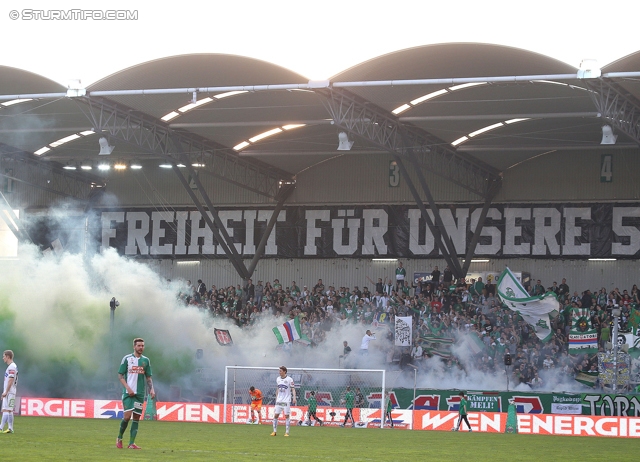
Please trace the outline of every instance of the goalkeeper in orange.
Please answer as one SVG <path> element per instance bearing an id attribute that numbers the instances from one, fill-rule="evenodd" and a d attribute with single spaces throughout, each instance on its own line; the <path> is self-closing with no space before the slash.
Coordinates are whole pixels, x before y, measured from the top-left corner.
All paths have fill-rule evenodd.
<path id="1" fill-rule="evenodd" d="M 261 412 L 262 402 L 263 396 L 261 391 L 253 386 L 250 386 L 249 393 L 251 397 L 250 413 L 250 420 L 246 423 L 253 424 L 261 424 Z M 257 419 L 255 418 L 254 411 L 257 415 Z"/>

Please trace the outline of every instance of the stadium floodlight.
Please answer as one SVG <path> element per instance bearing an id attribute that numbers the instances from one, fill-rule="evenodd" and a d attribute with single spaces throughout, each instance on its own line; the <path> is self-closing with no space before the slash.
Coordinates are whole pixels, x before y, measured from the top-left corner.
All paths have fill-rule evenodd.
<path id="1" fill-rule="evenodd" d="M 337 150 L 343 150 L 350 151 L 354 143 L 353 141 L 350 141 L 346 132 L 341 132 L 338 134 L 339 144 Z"/>
<path id="2" fill-rule="evenodd" d="M 114 148 L 114 147 L 109 144 L 109 142 L 106 137 L 102 136 L 99 140 L 99 144 L 100 148 L 99 155 L 109 155 L 113 152 Z"/>
<path id="3" fill-rule="evenodd" d="M 612 127 L 608 125 L 604 125 L 603 127 L 602 125 L 602 139 L 600 144 L 603 145 L 612 145 L 616 144 L 617 137 L 618 136 L 613 133 Z"/>
<path id="4" fill-rule="evenodd" d="M 580 68 L 577 72 L 577 79 L 588 79 L 599 78 L 601 75 L 601 70 L 596 59 L 583 59 L 580 64 Z"/>

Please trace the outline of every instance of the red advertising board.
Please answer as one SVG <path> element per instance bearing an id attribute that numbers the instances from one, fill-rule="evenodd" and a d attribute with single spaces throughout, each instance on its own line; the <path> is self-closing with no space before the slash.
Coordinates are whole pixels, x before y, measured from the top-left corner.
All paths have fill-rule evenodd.
<path id="1" fill-rule="evenodd" d="M 579 415 L 539 414 L 518 414 L 518 431 L 522 434 L 534 434 L 640 438 L 640 417 L 626 417 Z M 31 416 L 122 419 L 123 408 L 120 400 L 96 400 L 41 398 L 22 398 L 20 404 L 20 415 Z M 157 412 L 157 420 L 187 422 L 224 423 L 224 406 L 220 404 L 170 402 L 158 402 L 156 406 Z M 457 412 L 429 410 L 412 411 L 408 410 L 393 410 L 394 427 L 409 429 L 451 431 L 458 418 Z M 468 413 L 468 418 L 473 432 L 503 432 L 506 421 L 506 413 L 492 412 Z M 381 410 L 355 408 L 353 413 L 358 427 L 363 428 L 380 427 Z M 337 426 L 344 422 L 346 409 L 321 406 L 317 411 L 318 417 L 330 426 Z M 227 405 L 226 423 L 245 423 L 249 417 L 249 405 Z M 306 418 L 306 407 L 293 406 L 291 410 L 291 419 L 295 422 Z M 261 413 L 263 423 L 270 423 L 274 416 L 274 406 L 263 406 Z M 467 430 L 464 422 L 461 431 Z"/>
<path id="2" fill-rule="evenodd" d="M 194 403 L 174 402 L 156 402 L 157 420 L 168 421 L 190 422 L 223 423 L 223 410 L 224 406 L 219 404 Z"/>
<path id="3" fill-rule="evenodd" d="M 523 434 L 533 434 L 612 437 L 640 437 L 640 418 L 599 416 L 543 414 L 539 415 L 529 414 L 518 414 L 518 433 Z M 451 430 L 458 419 L 458 414 L 454 412 L 438 411 L 414 411 L 414 417 L 413 428 L 419 430 Z M 503 432 L 506 421 L 506 413 L 469 413 L 468 418 L 473 431 L 486 432 Z M 466 424 L 463 422 L 461 431 L 466 431 Z"/>
<path id="4" fill-rule="evenodd" d="M 21 398 L 20 415 L 27 416 L 67 417 L 84 418 L 94 418 L 94 400 L 72 399 L 37 398 Z"/>

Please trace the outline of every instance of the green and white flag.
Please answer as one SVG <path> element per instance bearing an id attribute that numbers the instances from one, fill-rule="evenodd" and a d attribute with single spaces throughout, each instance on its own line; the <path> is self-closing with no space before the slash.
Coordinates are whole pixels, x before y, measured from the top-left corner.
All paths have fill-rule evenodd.
<path id="1" fill-rule="evenodd" d="M 519 313 L 526 322 L 534 327 L 536 334 L 543 342 L 550 340 L 552 333 L 550 326 L 550 316 L 554 311 L 558 311 L 560 307 L 557 297 L 552 291 L 540 296 L 530 296 L 508 267 L 506 268 L 500 276 L 497 288 L 498 294 L 503 303 L 511 310 Z"/>
<path id="2" fill-rule="evenodd" d="M 631 304 L 631 311 L 628 322 L 630 327 L 635 331 L 640 327 L 640 310 L 635 304 Z"/>
<path id="3" fill-rule="evenodd" d="M 297 317 L 292 320 L 285 322 L 283 325 L 275 327 L 272 329 L 280 345 L 281 344 L 291 342 L 298 341 L 302 343 L 309 344 L 310 342 L 307 336 L 302 333 L 300 324 L 299 317 Z"/>
<path id="4" fill-rule="evenodd" d="M 576 374 L 575 380 L 585 385 L 594 388 L 596 385 L 599 373 L 597 372 L 588 371 L 586 372 L 580 372 Z"/>
<path id="5" fill-rule="evenodd" d="M 479 354 L 485 350 L 485 345 L 478 335 L 474 332 L 472 332 L 467 336 L 465 337 L 464 341 L 467 345 L 470 351 L 474 354 Z"/>
<path id="6" fill-rule="evenodd" d="M 628 345 L 628 353 L 632 358 L 637 359 L 640 357 L 640 336 L 637 334 L 640 334 L 640 329 L 638 329 L 629 333 L 618 333 L 618 341 L 619 345 Z"/>

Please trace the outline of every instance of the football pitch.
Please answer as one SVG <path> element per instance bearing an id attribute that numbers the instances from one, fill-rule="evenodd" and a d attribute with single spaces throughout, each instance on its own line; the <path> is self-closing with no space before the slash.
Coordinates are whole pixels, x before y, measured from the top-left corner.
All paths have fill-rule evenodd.
<path id="1" fill-rule="evenodd" d="M 279 424 L 277 437 L 270 437 L 271 425 L 233 425 L 147 421 L 141 422 L 136 442 L 143 450 L 115 449 L 119 420 L 80 419 L 35 417 L 16 417 L 15 434 L 0 434 L 0 461 L 61 460 L 83 460 L 87 461 L 110 460 L 218 460 L 241 461 L 251 460 L 395 461 L 415 460 L 426 458 L 436 461 L 582 461 L 623 461 L 636 459 L 637 440 L 626 438 L 568 437 L 480 433 L 343 428 L 292 426 L 289 438 L 284 438 L 284 426 Z M 128 428 L 122 442 L 128 443 Z"/>

